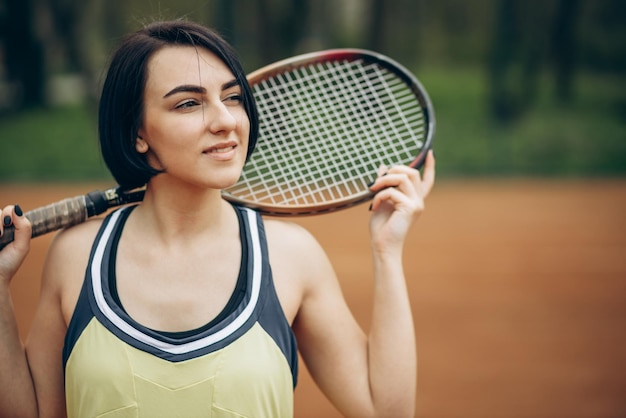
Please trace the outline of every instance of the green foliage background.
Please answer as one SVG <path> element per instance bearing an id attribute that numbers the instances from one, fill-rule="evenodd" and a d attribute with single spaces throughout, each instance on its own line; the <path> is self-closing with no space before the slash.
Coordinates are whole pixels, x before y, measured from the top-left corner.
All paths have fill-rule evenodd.
<path id="1" fill-rule="evenodd" d="M 626 176 L 626 105 L 623 101 L 623 81 L 613 78 L 588 76 L 580 77 L 578 98 L 566 106 L 556 105 L 547 92 L 531 110 L 511 124 L 501 125 L 491 122 L 485 105 L 486 83 L 479 70 L 426 69 L 416 74 L 428 90 L 434 103 L 437 123 L 434 147 L 438 162 L 438 175 L 446 177 L 471 176 Z M 81 181 L 110 179 L 99 153 L 96 124 L 96 110 L 94 106 L 82 105 L 33 110 L 0 118 L 0 133 L 3 162 L 0 166 L 0 180 L 23 181 Z"/>
<path id="2" fill-rule="evenodd" d="M 440 177 L 517 177 L 540 176 L 563 177 L 624 177 L 626 172 L 626 31 L 620 17 L 626 17 L 626 4 L 615 0 L 580 0 L 577 34 L 577 63 L 571 96 L 566 102 L 555 97 L 554 50 L 545 46 L 550 36 L 549 21 L 560 1 L 527 2 L 518 0 L 440 1 L 409 0 L 367 1 L 358 15 L 353 10 L 356 1 L 258 0 L 168 1 L 135 0 L 103 2 L 99 0 L 67 1 L 68 5 L 80 5 L 85 21 L 93 27 L 83 38 L 88 54 L 86 69 L 96 83 L 100 81 L 108 52 L 123 34 L 155 18 L 189 17 L 215 27 L 236 46 L 248 71 L 286 56 L 317 49 L 341 47 L 367 47 L 386 54 L 413 70 L 433 99 L 437 123 L 434 145 Z M 12 108 L 11 98 L 3 87 L 3 73 L 0 66 L 0 182 L 29 181 L 75 181 L 112 180 L 100 157 L 97 140 L 97 94 L 69 104 L 49 104 L 24 109 Z M 519 22 L 512 41 L 506 95 L 524 104 L 511 118 L 500 122 L 493 116 L 489 100 L 495 88 L 489 72 L 490 51 L 497 36 L 493 31 L 499 7 L 509 3 L 517 8 Z M 51 44 L 46 72 L 49 78 L 78 73 L 63 58 L 63 41 Z M 533 83 L 526 83 L 523 64 L 530 53 L 536 53 L 539 63 Z M 374 32 L 376 4 L 385 4 L 385 13 L 376 24 L 386 29 L 381 33 Z M 297 44 L 288 44 L 294 32 L 304 40 Z M 0 18 L 5 10 L 0 2 Z"/>

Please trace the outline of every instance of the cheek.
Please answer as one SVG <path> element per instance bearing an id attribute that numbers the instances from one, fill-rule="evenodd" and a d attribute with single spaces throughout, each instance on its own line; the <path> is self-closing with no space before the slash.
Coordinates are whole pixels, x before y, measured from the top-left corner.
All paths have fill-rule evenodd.
<path id="1" fill-rule="evenodd" d="M 202 132 L 203 126 L 203 121 L 201 116 L 192 116 L 181 120 L 180 116 L 176 117 L 168 117 L 166 114 L 151 122 L 147 120 L 144 131 L 147 135 L 147 139 L 151 146 L 155 148 L 160 148 L 177 147 L 189 140 L 189 138 L 196 138 Z"/>
<path id="2" fill-rule="evenodd" d="M 242 111 L 242 113 L 237 119 L 237 129 L 242 137 L 241 139 L 247 144 L 248 140 L 249 140 L 250 128 L 250 122 L 248 117 L 246 113 Z"/>

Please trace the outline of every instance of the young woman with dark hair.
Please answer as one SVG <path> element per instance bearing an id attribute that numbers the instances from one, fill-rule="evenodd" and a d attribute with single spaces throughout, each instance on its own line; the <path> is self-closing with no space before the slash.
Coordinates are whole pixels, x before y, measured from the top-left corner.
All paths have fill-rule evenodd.
<path id="1" fill-rule="evenodd" d="M 29 249 L 30 225 L 18 206 L 6 206 L 2 212 L 2 225 L 15 225 L 15 240 L 0 252 L 0 412 L 1 417 L 288 417 L 293 415 L 293 390 L 297 382 L 298 351 L 322 391 L 345 416 L 413 416 L 415 407 L 416 351 L 412 317 L 402 266 L 403 243 L 434 182 L 434 157 L 429 153 L 423 175 L 409 167 L 393 166 L 372 185 L 374 196 L 370 225 L 374 280 L 372 320 L 367 334 L 361 330 L 348 308 L 329 260 L 314 238 L 302 228 L 288 222 L 261 218 L 257 212 L 230 204 L 221 198 L 221 190 L 236 182 L 256 140 L 258 119 L 251 91 L 234 51 L 213 31 L 188 21 L 156 22 L 125 39 L 112 60 L 102 94 L 99 123 L 102 154 L 116 180 L 127 190 L 148 184 L 143 202 L 60 232 L 52 242 L 44 269 L 40 301 L 25 347 L 18 334 L 8 285 Z"/>
<path id="2" fill-rule="evenodd" d="M 154 53 L 165 46 L 186 46 L 205 49 L 216 55 L 230 70 L 241 89 L 242 102 L 250 123 L 250 131 L 248 143 L 248 156 L 253 151 L 258 131 L 258 118 L 251 89 L 247 82 L 245 73 L 234 50 L 214 32 L 208 30 L 202 26 L 191 22 L 175 21 L 154 23 L 127 37 L 113 56 L 102 91 L 99 108 L 99 134 L 103 158 L 119 185 L 128 190 L 145 185 L 151 177 L 160 172 L 147 162 L 144 154 L 136 153 L 135 140 L 142 122 L 144 89 L 148 75 L 147 68 L 149 60 Z"/>

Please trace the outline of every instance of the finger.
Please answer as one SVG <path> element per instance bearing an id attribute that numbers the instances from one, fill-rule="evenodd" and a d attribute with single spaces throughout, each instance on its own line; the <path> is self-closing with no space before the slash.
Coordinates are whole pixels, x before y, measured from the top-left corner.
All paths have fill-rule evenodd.
<path id="1" fill-rule="evenodd" d="M 387 206 L 392 211 L 400 210 L 408 214 L 415 214 L 424 210 L 424 201 L 420 198 L 411 198 L 396 188 L 386 188 L 379 192 L 375 195 L 372 203 L 371 210 L 375 212 L 383 205 Z"/>
<path id="2" fill-rule="evenodd" d="M 418 172 L 412 173 L 393 173 L 390 171 L 383 177 L 378 180 L 371 188 L 372 191 L 379 193 L 384 190 L 390 188 L 396 189 L 411 198 L 415 198 L 418 194 L 418 187 L 420 183 Z"/>
<path id="3" fill-rule="evenodd" d="M 386 187 L 397 187 L 409 196 L 415 196 L 415 194 L 421 194 L 422 190 L 421 179 L 421 175 L 419 171 L 410 167 L 402 165 L 392 166 L 383 177 L 379 178 L 374 184 L 371 189 L 374 191 L 379 191 Z"/>
<path id="4" fill-rule="evenodd" d="M 11 227 L 14 229 L 13 234 L 13 243 L 21 250 L 28 250 L 32 233 L 32 227 L 30 222 L 23 212 L 19 205 L 9 205 L 2 210 L 1 220 L 0 224 L 2 224 L 2 231 L 3 235 L 6 227 Z"/>
<path id="5" fill-rule="evenodd" d="M 380 207 L 384 203 L 389 203 L 392 207 L 399 203 L 401 198 L 401 197 L 396 196 L 401 193 L 392 187 L 388 187 L 378 192 L 374 195 L 370 209 L 371 211 L 376 212 Z"/>
<path id="6" fill-rule="evenodd" d="M 381 177 L 385 175 L 387 173 L 388 169 L 386 165 L 382 163 L 381 163 L 378 169 L 377 176 L 377 177 Z"/>
<path id="7" fill-rule="evenodd" d="M 378 201 L 390 200 L 394 204 L 401 204 L 409 206 L 413 206 L 413 202 L 423 200 L 420 195 L 418 186 L 420 185 L 419 173 L 403 174 L 399 174 L 389 174 L 384 177 L 386 178 L 376 185 L 377 190 L 374 199 Z"/>
<path id="8" fill-rule="evenodd" d="M 16 204 L 13 208 L 12 214 L 13 224 L 15 228 L 16 234 L 16 240 L 18 236 L 22 240 L 29 241 L 32 233 L 32 227 L 30 222 L 28 218 L 24 214 L 20 206 Z"/>
<path id="9" fill-rule="evenodd" d="M 423 196 L 425 197 L 429 194 L 432 189 L 434 185 L 435 177 L 435 169 L 436 163 L 433 150 L 432 149 L 428 151 L 424 167 L 422 179 Z"/>
<path id="10" fill-rule="evenodd" d="M 419 170 L 411 167 L 402 165 L 395 168 L 394 173 L 401 174 L 407 176 L 411 184 L 415 190 L 422 191 L 422 176 Z"/>
<path id="11" fill-rule="evenodd" d="M 12 212 L 13 214 L 13 205 L 9 205 L 4 208 L 3 209 L 0 213 L 0 235 L 4 234 L 4 229 L 12 225 L 13 221 Z"/>

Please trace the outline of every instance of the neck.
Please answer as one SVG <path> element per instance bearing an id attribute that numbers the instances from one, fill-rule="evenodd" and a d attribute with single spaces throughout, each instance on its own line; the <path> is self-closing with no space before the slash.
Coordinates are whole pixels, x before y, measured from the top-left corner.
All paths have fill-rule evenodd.
<path id="1" fill-rule="evenodd" d="M 135 210 L 137 226 L 141 228 L 154 239 L 159 240 L 166 244 L 183 243 L 191 244 L 204 237 L 207 233 L 219 234 L 232 227 L 234 213 L 230 204 L 222 199 L 220 190 L 214 189 L 202 189 L 178 187 L 154 187 L 157 186 L 149 182 L 142 204 Z"/>

